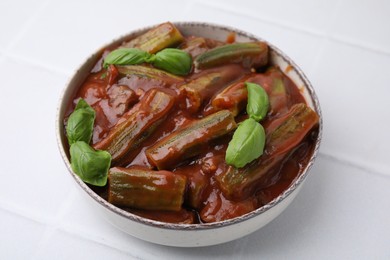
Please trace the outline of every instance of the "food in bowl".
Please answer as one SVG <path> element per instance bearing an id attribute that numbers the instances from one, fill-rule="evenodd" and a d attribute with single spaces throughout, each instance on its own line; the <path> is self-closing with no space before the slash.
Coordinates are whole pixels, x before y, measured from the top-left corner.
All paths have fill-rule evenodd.
<path id="1" fill-rule="evenodd" d="M 98 60 L 72 97 L 64 116 L 64 127 L 73 171 L 101 197 L 117 207 L 142 217 L 163 222 L 186 224 L 215 223 L 239 217 L 266 205 L 287 190 L 306 168 L 315 148 L 318 134 L 319 116 L 307 103 L 297 85 L 277 66 L 271 63 L 268 43 L 262 41 L 246 42 L 235 42 L 233 34 L 228 36 L 226 42 L 196 35 L 183 35 L 175 25 L 169 22 L 157 26 L 132 39 L 127 39 L 119 44 L 102 50 Z"/>

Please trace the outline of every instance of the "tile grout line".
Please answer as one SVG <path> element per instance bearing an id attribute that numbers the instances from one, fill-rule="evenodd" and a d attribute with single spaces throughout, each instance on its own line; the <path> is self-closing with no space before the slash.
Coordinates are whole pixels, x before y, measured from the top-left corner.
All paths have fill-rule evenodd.
<path id="1" fill-rule="evenodd" d="M 390 51 L 384 49 L 380 47 L 375 47 L 369 44 L 360 42 L 359 44 L 357 41 L 354 42 L 347 38 L 344 38 L 339 36 L 331 35 L 331 30 L 337 25 L 335 20 L 340 13 L 342 9 L 342 7 L 343 3 L 347 0 L 339 0 L 335 6 L 333 11 L 331 15 L 331 22 L 326 31 L 325 36 L 331 40 L 348 46 L 349 47 L 359 48 L 364 50 L 373 52 L 377 54 L 383 54 L 389 56 L 390 56 Z"/>
<path id="2" fill-rule="evenodd" d="M 62 219 L 67 210 L 70 208 L 72 202 L 76 199 L 77 195 L 77 191 L 73 188 L 62 204 L 56 215 L 53 219 L 48 219 L 40 218 L 36 216 L 29 214 L 25 214 L 28 212 L 23 212 L 19 209 L 8 205 L 0 204 L 0 209 L 23 218 L 45 225 L 46 225 L 46 229 L 40 240 L 38 247 L 33 255 L 32 259 L 38 259 L 39 254 L 47 245 L 53 235 L 55 231 L 60 230 L 85 240 L 93 242 L 118 251 L 126 254 L 137 259 L 142 259 L 138 256 L 133 256 L 130 252 L 126 251 L 121 248 L 103 242 L 91 236 L 84 232 L 77 233 L 74 229 L 64 226 L 60 225 Z M 389 181 L 389 176 L 380 172 L 370 169 L 366 167 L 352 162 L 345 159 L 341 159 L 332 155 L 326 153 L 320 152 L 318 155 L 326 160 L 339 163 L 349 167 L 351 167 L 383 177 Z"/>
<path id="3" fill-rule="evenodd" d="M 378 54 L 385 55 L 390 57 L 390 51 L 388 51 L 378 47 L 371 47 L 367 45 L 363 44 L 354 43 L 354 42 L 341 37 L 333 36 L 327 35 L 329 36 L 324 36 L 327 38 L 336 42 L 346 45 L 346 46 L 358 48 L 363 50 L 372 52 Z"/>
<path id="4" fill-rule="evenodd" d="M 68 211 L 72 204 L 76 199 L 78 195 L 77 189 L 73 188 L 68 195 L 62 204 L 56 215 L 51 223 L 46 223 L 46 229 L 40 240 L 39 244 L 35 252 L 32 257 L 32 259 L 39 259 L 40 253 L 44 250 L 50 241 L 51 238 L 57 230 L 59 230 L 80 238 L 109 248 L 129 255 L 135 259 L 142 259 L 132 255 L 128 252 L 121 249 L 108 244 L 102 242 L 96 239 L 93 239 L 93 236 L 89 237 L 88 235 L 84 235 L 82 232 L 78 233 L 73 229 L 68 229 L 60 224 L 63 219 L 66 212 Z"/>
<path id="5" fill-rule="evenodd" d="M 0 202 L 0 210 L 2 210 L 18 216 L 25 219 L 33 221 L 40 224 L 46 225 L 49 223 L 54 223 L 54 220 L 51 218 L 47 218 L 47 219 L 40 217 L 39 217 L 35 214 L 31 214 L 31 212 L 23 211 L 23 209 L 22 208 L 13 206 L 9 204 L 5 204 L 4 202 Z"/>
<path id="6" fill-rule="evenodd" d="M 313 32 L 309 30 L 305 30 L 300 28 L 297 28 L 278 23 L 265 19 L 261 19 L 254 17 L 250 14 L 251 17 L 256 20 L 287 29 L 301 32 L 307 34 L 323 38 L 320 50 L 315 60 L 313 67 L 317 67 L 320 59 L 324 52 L 324 48 L 331 41 L 335 41 L 343 44 L 348 46 L 355 47 L 370 51 L 376 53 L 389 55 L 390 53 L 384 50 L 380 50 L 350 42 L 344 40 L 344 39 L 332 36 L 327 33 L 322 34 L 322 33 Z M 318 154 L 322 155 L 328 159 L 331 159 L 340 163 L 346 165 L 369 172 L 374 174 L 383 176 L 388 177 L 388 175 L 382 172 L 376 170 L 372 168 L 350 161 L 346 159 L 341 159 L 325 153 L 321 152 Z M 221 9 L 232 13 L 240 16 L 243 14 L 239 11 L 236 11 L 232 9 L 219 6 L 218 4 L 213 4 L 207 3 L 202 0 L 198 0 L 198 3 L 210 6 L 217 9 Z M 340 5 L 342 4 L 343 0 L 340 0 L 333 10 L 331 19 L 334 20 L 337 14 Z M 327 29 L 330 30 L 330 28 Z"/>
<path id="7" fill-rule="evenodd" d="M 366 50 L 385 55 L 390 56 L 390 51 L 385 50 L 379 47 L 372 47 L 365 44 L 359 43 L 353 43 L 352 41 L 345 39 L 341 37 L 333 36 L 329 35 L 329 33 L 320 33 L 309 29 L 305 29 L 297 26 L 292 26 L 270 20 L 266 18 L 258 18 L 252 14 L 248 14 L 249 17 L 260 22 L 275 26 L 284 29 L 286 29 L 302 33 L 308 35 L 333 40 L 339 43 L 345 44 L 345 45 Z M 203 5 L 211 7 L 220 10 L 232 13 L 232 14 L 240 16 L 246 15 L 240 10 L 235 10 L 232 5 L 227 7 L 225 6 L 221 6 L 217 4 L 208 2 L 204 0 L 197 0 L 197 3 Z M 260 36 L 262 35 L 257 35 Z"/>
<path id="8" fill-rule="evenodd" d="M 5 58 L 10 58 L 16 60 L 21 61 L 30 65 L 43 69 L 48 72 L 53 72 L 60 75 L 64 76 L 69 77 L 70 73 L 67 71 L 61 69 L 50 67 L 43 63 L 37 62 L 34 60 L 28 59 L 22 56 L 12 53 L 7 53 L 6 55 L 5 53 Z"/>
<path id="9" fill-rule="evenodd" d="M 84 240 L 92 242 L 102 246 L 107 247 L 130 256 L 134 258 L 135 259 L 143 259 L 138 256 L 135 256 L 133 255 L 129 252 L 122 249 L 118 247 L 113 246 L 103 242 L 95 238 L 93 237 L 95 236 L 89 236 L 87 233 L 83 232 L 78 233 L 74 230 L 63 226 L 62 227 L 58 227 L 58 230 L 60 230 L 70 235 L 75 236 Z M 107 224 L 109 224 L 108 221 Z"/>
<path id="10" fill-rule="evenodd" d="M 336 162 L 341 164 L 345 166 L 351 167 L 377 176 L 383 177 L 386 179 L 390 180 L 390 176 L 387 174 L 380 171 L 374 169 L 368 166 L 356 163 L 357 162 L 353 162 L 345 158 L 336 157 L 336 156 L 327 153 L 321 152 L 319 152 L 319 156 L 320 156 L 330 161 Z"/>
<path id="11" fill-rule="evenodd" d="M 54 219 L 62 220 L 61 219 L 64 213 L 65 209 L 69 207 L 69 202 L 67 202 L 70 198 L 74 199 L 76 191 L 73 189 L 70 193 L 60 209 L 58 215 L 53 219 L 47 218 L 48 219 L 38 217 L 36 214 L 32 214 L 29 212 L 25 211 L 21 208 L 10 205 L 0 201 L 0 209 L 16 215 L 33 221 L 39 223 L 43 224 L 56 225 L 54 224 L 60 221 Z M 345 158 L 340 158 L 325 152 L 319 151 L 318 155 L 328 160 L 332 161 L 361 170 L 367 172 L 387 178 L 390 178 L 390 176 L 387 174 L 369 167 L 352 161 Z"/>
<path id="12" fill-rule="evenodd" d="M 244 10 L 237 10 L 231 5 L 227 6 L 223 6 L 210 2 L 205 1 L 207 0 L 196 0 L 197 3 L 202 5 L 211 7 L 218 10 L 228 12 L 235 15 L 240 16 L 248 16 L 253 19 L 266 24 L 272 25 L 279 28 L 291 30 L 296 31 L 314 36 L 321 37 L 326 36 L 323 34 L 318 32 L 303 28 L 294 26 L 290 26 L 283 23 L 279 23 L 268 19 L 263 17 L 261 18 L 257 17 L 250 13 L 246 15 Z"/>
<path id="13" fill-rule="evenodd" d="M 46 228 L 33 255 L 32 254 L 32 259 L 38 259 L 39 254 L 43 251 L 49 242 L 51 237 L 54 235 L 55 231 L 59 228 L 59 224 L 65 213 L 70 207 L 72 202 L 75 200 L 77 194 L 75 189 L 73 188 L 63 202 L 52 222 L 53 223 L 47 223 Z"/>
<path id="14" fill-rule="evenodd" d="M 64 214 L 69 209 L 71 204 L 75 199 L 77 195 L 77 191 L 73 189 L 66 198 L 62 204 L 56 216 L 52 219 L 45 219 L 32 215 L 27 212 L 23 212 L 18 208 L 6 205 L 0 202 L 0 209 L 11 214 L 17 215 L 19 217 L 41 224 L 46 226 L 44 233 L 41 238 L 38 246 L 36 250 L 31 259 L 38 259 L 39 255 L 48 243 L 56 230 L 60 230 L 72 235 L 76 236 L 85 240 L 91 241 L 100 245 L 103 245 L 110 248 L 126 254 L 137 259 L 142 259 L 138 257 L 133 255 L 128 252 L 121 249 L 102 242 L 96 239 L 92 239 L 86 235 L 76 232 L 72 229 L 66 228 L 61 226 L 60 224 Z"/>
<path id="15" fill-rule="evenodd" d="M 320 33 L 313 31 L 300 28 L 299 27 L 289 26 L 282 23 L 278 23 L 268 19 L 255 17 L 250 13 L 250 17 L 263 23 L 265 23 L 285 29 L 291 30 L 317 37 L 330 40 L 352 47 L 358 48 L 380 54 L 390 55 L 390 52 L 379 48 L 376 48 L 360 44 L 358 44 L 340 37 L 328 35 L 328 33 Z M 14 53 L 9 53 L 8 50 L 21 38 L 23 34 L 30 26 L 28 22 L 22 30 L 14 39 L 9 45 L 6 49 L 6 52 L 2 52 L 3 56 L 4 57 L 0 57 L 0 62 L 7 58 L 10 58 L 19 60 L 44 69 L 50 72 L 54 72 L 65 76 L 69 76 L 69 72 L 61 69 L 50 67 L 43 63 L 37 62 L 30 59 L 27 59 Z M 213 8 L 227 11 L 240 16 L 244 15 L 239 11 L 233 10 L 231 6 L 227 7 L 229 8 L 219 6 L 218 4 L 213 4 L 207 3 L 203 0 L 199 0 L 196 2 L 202 5 L 210 6 Z M 40 13 L 49 2 L 49 0 L 47 0 L 37 12 Z M 37 14 L 30 18 L 30 24 L 36 19 Z"/>

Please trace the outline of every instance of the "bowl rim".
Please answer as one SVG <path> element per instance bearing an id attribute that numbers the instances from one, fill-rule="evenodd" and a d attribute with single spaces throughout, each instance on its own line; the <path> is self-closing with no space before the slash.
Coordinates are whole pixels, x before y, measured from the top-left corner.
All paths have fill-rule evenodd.
<path id="1" fill-rule="evenodd" d="M 205 230 L 225 227 L 239 223 L 255 217 L 271 209 L 280 203 L 298 188 L 304 181 L 308 175 L 313 164 L 318 154 L 322 138 L 323 126 L 322 115 L 319 101 L 312 85 L 306 76 L 297 64 L 288 56 L 277 47 L 266 40 L 245 31 L 233 27 L 215 23 L 194 21 L 174 21 L 173 24 L 179 27 L 210 27 L 214 29 L 230 32 L 234 32 L 239 35 L 255 40 L 263 41 L 267 43 L 272 51 L 274 52 L 288 64 L 289 64 L 303 83 L 309 94 L 315 110 L 319 116 L 318 136 L 310 159 L 300 175 L 290 184 L 290 186 L 270 202 L 246 214 L 227 220 L 210 223 L 187 224 L 169 223 L 148 219 L 129 212 L 117 207 L 105 200 L 96 193 L 74 173 L 62 142 L 63 129 L 62 114 L 61 116 L 64 96 L 70 84 L 75 77 L 82 66 L 83 66 L 99 52 L 106 47 L 110 45 L 133 35 L 139 34 L 160 24 L 149 25 L 138 29 L 132 30 L 128 33 L 114 39 L 110 42 L 104 45 L 83 61 L 71 75 L 68 80 L 60 95 L 57 107 L 56 120 L 56 135 L 57 143 L 60 153 L 69 173 L 83 190 L 93 199 L 99 204 L 108 210 L 122 217 L 145 225 L 163 229 L 176 230 Z"/>

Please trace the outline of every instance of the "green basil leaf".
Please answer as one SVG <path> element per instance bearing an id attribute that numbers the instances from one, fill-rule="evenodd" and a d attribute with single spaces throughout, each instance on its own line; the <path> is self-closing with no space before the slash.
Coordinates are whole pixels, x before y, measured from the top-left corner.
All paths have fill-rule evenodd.
<path id="1" fill-rule="evenodd" d="M 155 67 L 166 71 L 176 75 L 187 75 L 191 71 L 192 63 L 192 58 L 190 54 L 186 52 L 179 49 L 171 48 L 167 48 L 155 54 L 154 58 L 151 62 Z"/>
<path id="2" fill-rule="evenodd" d="M 103 65 L 105 68 L 109 66 L 108 65 L 112 64 L 117 65 L 135 65 L 143 63 L 147 61 L 152 55 L 145 51 L 135 48 L 120 48 L 111 52 L 104 58 L 104 62 Z"/>
<path id="3" fill-rule="evenodd" d="M 81 97 L 76 105 L 75 110 L 82 109 L 91 109 L 93 111 L 92 107 L 83 99 Z"/>
<path id="4" fill-rule="evenodd" d="M 253 83 L 246 82 L 245 84 L 246 84 L 248 92 L 248 100 L 247 107 L 246 109 L 249 116 L 258 122 L 265 118 L 267 114 L 269 107 L 269 100 L 268 96 L 266 92 L 260 85 Z"/>
<path id="5" fill-rule="evenodd" d="M 71 145 L 77 141 L 83 141 L 89 143 L 92 137 L 95 117 L 95 113 L 94 109 L 90 106 L 88 104 L 84 99 L 80 99 L 77 104 L 75 109 L 69 117 L 67 122 L 66 129 L 68 140 L 69 145 Z"/>
<path id="6" fill-rule="evenodd" d="M 235 131 L 226 151 L 225 159 L 227 163 L 234 166 L 237 168 L 245 167 L 244 166 L 249 163 L 263 154 L 265 143 L 265 132 L 263 127 L 257 122 L 254 119 L 250 118 L 242 122 Z"/>
<path id="7" fill-rule="evenodd" d="M 83 141 L 77 141 L 71 145 L 70 150 L 71 162 L 71 166 L 73 170 L 84 182 L 97 186 L 105 186 L 107 182 L 108 171 L 111 163 L 111 156 L 108 152 L 99 150 L 96 151 L 85 142 Z"/>

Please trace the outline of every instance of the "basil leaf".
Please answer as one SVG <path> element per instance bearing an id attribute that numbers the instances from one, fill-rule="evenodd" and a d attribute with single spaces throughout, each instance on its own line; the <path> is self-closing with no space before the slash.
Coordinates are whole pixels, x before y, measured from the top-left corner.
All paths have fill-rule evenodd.
<path id="1" fill-rule="evenodd" d="M 246 109 L 249 116 L 258 122 L 262 120 L 267 114 L 269 107 L 269 100 L 268 96 L 266 92 L 260 85 L 253 83 L 246 82 L 245 84 L 246 84 L 248 92 L 248 100 L 247 107 Z"/>
<path id="2" fill-rule="evenodd" d="M 84 99 L 80 99 L 74 110 L 68 119 L 66 127 L 66 131 L 69 145 L 71 145 L 77 141 L 83 141 L 89 143 L 92 137 L 95 117 L 95 113 L 94 109 L 90 106 L 88 104 Z"/>
<path id="3" fill-rule="evenodd" d="M 87 109 L 91 108 L 93 111 L 92 107 L 83 99 L 81 97 L 76 105 L 75 110 L 82 109 Z"/>
<path id="4" fill-rule="evenodd" d="M 145 51 L 135 48 L 119 48 L 109 53 L 104 59 L 103 67 L 107 68 L 109 64 L 120 65 L 135 65 L 143 63 L 147 61 L 152 55 Z"/>
<path id="5" fill-rule="evenodd" d="M 263 127 L 257 122 L 254 119 L 250 118 L 242 122 L 235 131 L 226 151 L 225 159 L 227 163 L 234 166 L 237 168 L 245 167 L 244 166 L 249 163 L 263 154 L 265 143 L 265 132 Z"/>
<path id="6" fill-rule="evenodd" d="M 186 75 L 190 72 L 192 65 L 192 58 L 190 54 L 186 52 L 179 49 L 171 48 L 166 48 L 161 51 L 155 54 L 154 58 L 151 62 L 155 67 L 166 71 L 176 75 Z"/>
<path id="7" fill-rule="evenodd" d="M 108 152 L 99 150 L 96 151 L 85 142 L 83 141 L 77 141 L 71 145 L 70 149 L 71 161 L 71 166 L 73 170 L 84 182 L 97 186 L 105 186 L 107 182 L 108 171 L 111 163 L 111 156 Z"/>

